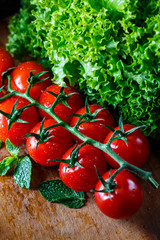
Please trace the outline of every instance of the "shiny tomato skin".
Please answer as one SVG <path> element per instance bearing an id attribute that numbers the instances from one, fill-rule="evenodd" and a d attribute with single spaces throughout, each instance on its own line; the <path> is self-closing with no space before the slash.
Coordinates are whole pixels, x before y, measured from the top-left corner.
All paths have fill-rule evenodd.
<path id="1" fill-rule="evenodd" d="M 4 49 L 0 48 L 0 88 L 2 85 L 2 73 L 9 69 L 10 68 L 14 67 L 14 61 L 12 57 L 9 53 L 10 52 L 8 52 Z M 5 82 L 6 84 L 6 81 Z"/>
<path id="2" fill-rule="evenodd" d="M 22 144 L 26 142 L 25 134 L 29 133 L 33 126 L 38 122 L 39 118 L 38 112 L 34 106 L 28 108 L 20 114 L 20 119 L 27 121 L 27 123 L 21 123 L 15 122 L 11 127 L 9 131 L 8 130 L 8 126 L 9 120 L 4 115 L 0 114 L 0 138 L 4 143 L 8 137 L 12 143 L 16 145 Z M 5 100 L 3 100 L 0 104 L 0 110 L 1 110 L 7 113 L 11 113 L 13 106 L 18 98 L 17 96 L 13 96 Z M 22 98 L 19 98 L 18 104 L 16 109 L 23 107 L 29 104 L 29 103 L 26 99 Z"/>
<path id="3" fill-rule="evenodd" d="M 32 61 L 28 61 L 26 62 L 20 63 L 13 71 L 11 74 L 11 86 L 13 90 L 23 93 L 27 90 L 29 84 L 27 80 L 29 77 L 29 72 L 30 74 L 31 70 L 34 75 L 44 71 L 47 71 L 42 65 L 36 62 Z M 48 77 L 48 79 L 39 83 L 37 83 L 32 87 L 31 88 L 29 93 L 32 98 L 38 101 L 41 93 L 45 90 L 47 86 L 51 85 L 51 77 L 49 73 L 50 72 L 47 72 L 40 77 L 40 79 L 43 79 Z"/>
<path id="4" fill-rule="evenodd" d="M 89 191 L 94 188 L 98 180 L 98 179 L 95 167 L 97 168 L 101 175 L 102 174 L 106 171 L 106 163 L 102 152 L 98 149 L 90 145 L 84 145 L 80 150 L 78 154 L 78 161 L 82 168 L 78 166 L 70 167 L 72 168 L 65 168 L 69 165 L 65 163 L 60 163 L 59 170 L 59 174 L 61 179 L 64 183 L 66 185 L 70 188 L 76 191 L 86 192 Z M 74 146 L 73 146 L 64 154 L 63 159 L 69 159 Z"/>
<path id="5" fill-rule="evenodd" d="M 68 85 L 64 89 L 65 94 L 67 95 L 74 92 L 77 93 L 72 95 L 67 99 L 67 102 L 70 107 L 70 108 L 66 106 L 62 103 L 59 103 L 54 109 L 54 111 L 58 116 L 61 119 L 65 122 L 69 124 L 72 118 L 70 115 L 74 114 L 77 110 L 83 106 L 83 101 L 82 97 L 78 91 L 75 88 Z M 49 93 L 45 92 L 48 91 L 50 91 L 56 94 L 59 94 L 61 88 L 59 85 L 55 84 L 53 84 L 46 89 L 46 91 L 41 94 L 39 101 L 41 104 L 48 108 L 52 106 L 56 99 L 56 97 L 55 97 Z M 43 118 L 46 116 L 48 118 L 50 118 L 50 116 L 42 110 L 40 109 L 39 111 L 42 118 Z"/>
<path id="6" fill-rule="evenodd" d="M 58 162 L 52 161 L 48 161 L 51 159 L 61 159 L 63 155 L 72 145 L 72 135 L 64 128 L 60 126 L 56 127 L 49 130 L 55 129 L 49 135 L 49 136 L 53 136 L 53 138 L 51 138 L 45 142 L 38 145 L 38 148 L 37 145 L 38 141 L 33 137 L 28 137 L 27 139 L 26 146 L 29 154 L 32 159 L 39 164 L 43 166 L 54 166 L 59 164 Z M 44 128 L 45 128 L 54 124 L 57 122 L 53 119 L 49 119 L 44 121 Z M 40 122 L 35 125 L 31 131 L 32 132 L 38 134 L 39 134 L 41 122 Z"/>
<path id="7" fill-rule="evenodd" d="M 149 143 L 147 138 L 144 134 L 140 129 L 138 129 L 135 131 L 127 136 L 127 146 L 126 143 L 122 140 L 116 140 L 110 144 L 113 151 L 126 161 L 129 163 L 138 167 L 142 167 L 145 164 L 149 157 L 150 151 Z M 106 153 L 104 153 L 106 160 L 111 167 L 114 168 L 118 168 L 119 166 L 120 165 Z M 124 124 L 124 130 L 125 132 L 135 127 L 135 126 L 128 124 Z M 112 132 L 110 132 L 106 137 L 104 141 L 105 145 L 107 143 L 112 135 Z M 115 130 L 118 130 L 119 128 L 120 127 L 116 127 Z"/>
<path id="8" fill-rule="evenodd" d="M 103 119 L 95 122 L 89 122 L 83 123 L 78 126 L 78 131 L 85 135 L 86 136 L 91 138 L 102 143 L 109 132 L 109 129 L 101 124 L 107 125 L 113 128 L 115 127 L 115 122 L 112 115 L 107 109 L 104 109 L 98 113 L 95 119 Z M 90 112 L 93 114 L 95 111 L 103 108 L 99 105 L 93 104 L 91 105 L 89 105 Z M 77 122 L 79 118 L 79 117 L 74 116 L 71 121 L 70 125 L 73 127 Z M 77 111 L 76 114 L 80 114 L 81 115 L 85 113 L 86 113 L 86 111 L 85 107 L 83 107 Z M 79 143 L 82 142 L 81 140 L 74 136 L 74 140 Z"/>
<path id="9" fill-rule="evenodd" d="M 108 193 L 98 192 L 95 192 L 94 197 L 95 195 L 95 200 L 98 207 L 106 216 L 116 219 L 123 219 L 131 217 L 132 215 L 136 213 L 142 204 L 143 200 L 143 191 L 141 186 L 138 180 L 134 175 L 129 172 L 125 170 L 122 170 L 114 179 L 114 181 L 117 185 L 113 192 L 110 193 L 110 198 Z M 100 181 L 99 180 L 95 188 L 96 191 L 99 191 L 104 189 L 104 187 Z M 108 171 L 102 176 L 105 181 L 107 182 L 109 177 L 109 173 L 110 171 Z M 112 170 L 111 175 L 116 171 L 117 170 Z"/>

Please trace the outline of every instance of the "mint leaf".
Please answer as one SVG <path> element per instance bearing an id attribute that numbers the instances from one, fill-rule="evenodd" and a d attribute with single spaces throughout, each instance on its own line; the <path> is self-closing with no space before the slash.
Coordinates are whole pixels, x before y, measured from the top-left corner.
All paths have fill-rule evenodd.
<path id="1" fill-rule="evenodd" d="M 5 175 L 8 171 L 13 165 L 13 164 L 17 162 L 15 161 L 18 161 L 18 158 L 16 157 L 7 157 L 1 161 L 0 164 L 0 176 L 1 176 Z"/>
<path id="2" fill-rule="evenodd" d="M 14 171 L 14 179 L 18 185 L 22 188 L 30 189 L 28 188 L 30 188 L 31 174 L 32 166 L 30 158 L 28 156 L 24 156 L 22 157 L 21 157 L 17 163 L 15 168 Z"/>
<path id="3" fill-rule="evenodd" d="M 6 143 L 5 141 L 6 147 L 9 153 L 13 156 L 18 156 L 19 152 L 19 148 L 17 147 L 12 143 L 11 142 L 7 137 Z"/>
<path id="4" fill-rule="evenodd" d="M 55 180 L 50 180 L 42 182 L 39 186 L 39 191 L 44 198 L 51 202 L 55 202 L 60 203 L 70 208 L 79 208 L 83 206 L 84 204 L 85 198 L 85 194 L 82 192 L 78 192 L 73 190 L 69 188 L 59 179 L 53 179 Z"/>

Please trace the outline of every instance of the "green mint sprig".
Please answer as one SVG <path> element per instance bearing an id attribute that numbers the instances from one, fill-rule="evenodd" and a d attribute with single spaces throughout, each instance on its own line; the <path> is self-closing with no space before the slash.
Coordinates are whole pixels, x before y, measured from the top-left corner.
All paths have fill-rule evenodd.
<path id="1" fill-rule="evenodd" d="M 66 186 L 60 179 L 55 179 L 51 180 L 45 181 L 40 184 L 38 189 L 39 189 L 40 194 L 46 199 L 51 202 L 55 202 L 60 203 L 70 208 L 76 208 L 74 209 L 80 208 L 83 206 L 84 206 L 86 198 L 85 197 L 85 193 L 75 191 Z"/>
<path id="2" fill-rule="evenodd" d="M 13 144 L 11 142 L 9 139 L 7 139 L 5 145 L 6 143 L 6 147 L 11 156 L 9 156 L 3 159 L 0 163 L 0 176 L 2 176 L 6 175 L 9 170 L 15 165 L 14 172 L 13 177 L 14 175 L 14 179 L 18 186 L 19 186 L 22 188 L 30 189 L 31 175 L 32 166 L 30 158 L 27 156 L 23 156 L 19 157 L 19 148 L 17 147 Z"/>

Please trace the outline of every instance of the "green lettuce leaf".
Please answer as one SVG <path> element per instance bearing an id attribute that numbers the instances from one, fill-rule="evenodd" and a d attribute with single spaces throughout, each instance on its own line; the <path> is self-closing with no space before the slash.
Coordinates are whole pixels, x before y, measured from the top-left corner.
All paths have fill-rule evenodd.
<path id="1" fill-rule="evenodd" d="M 61 85 L 65 85 L 65 79 L 68 78 L 70 84 L 75 86 L 86 95 L 88 96 L 90 101 L 99 103 L 103 106 L 110 105 L 120 111 L 123 115 L 124 121 L 137 125 L 145 125 L 145 134 L 156 138 L 160 138 L 160 116 L 159 112 L 160 106 L 160 1 L 150 0 L 147 1 L 143 0 L 70 0 L 31 0 L 27 8 L 22 8 L 19 15 L 14 16 L 9 25 L 10 33 L 8 45 L 8 50 L 18 58 L 22 57 L 25 53 L 35 58 L 45 59 L 51 67 L 54 75 L 55 82 Z"/>

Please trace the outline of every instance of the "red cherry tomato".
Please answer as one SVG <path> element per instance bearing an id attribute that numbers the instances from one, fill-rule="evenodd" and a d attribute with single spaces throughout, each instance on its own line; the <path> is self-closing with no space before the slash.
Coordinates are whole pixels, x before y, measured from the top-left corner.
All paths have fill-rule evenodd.
<path id="1" fill-rule="evenodd" d="M 110 193 L 110 197 L 107 192 L 95 192 L 95 200 L 98 207 L 103 213 L 109 217 L 117 219 L 121 219 L 128 218 L 137 212 L 141 205 L 142 205 L 143 199 L 143 191 L 141 186 L 138 180 L 134 175 L 129 172 L 125 170 L 122 170 L 114 179 L 115 184 L 116 182 L 116 187 L 113 192 Z M 104 188 L 103 184 L 99 180 L 95 188 L 96 191 L 100 191 L 104 189 Z M 109 176 L 109 171 L 103 175 L 103 179 L 107 182 L 108 182 Z M 111 170 L 111 176 L 115 171 L 116 170 Z"/>
<path id="2" fill-rule="evenodd" d="M 140 129 L 137 129 L 137 130 L 127 136 L 127 144 L 122 140 L 115 140 L 115 141 L 111 143 L 111 146 L 112 150 L 122 158 L 129 163 L 138 167 L 142 167 L 146 162 L 149 157 L 150 152 L 149 148 L 149 144 L 147 139 L 146 137 Z M 104 153 L 106 160 L 110 165 L 110 166 L 114 168 L 118 168 L 119 166 L 119 164 L 106 153 Z M 123 127 L 125 132 L 135 127 L 135 126 L 129 124 L 125 124 Z M 107 136 L 104 141 L 104 143 L 108 143 L 109 140 L 113 133 L 111 131 Z M 115 130 L 119 130 L 119 127 L 116 127 Z"/>
<path id="3" fill-rule="evenodd" d="M 72 118 L 70 115 L 74 114 L 77 110 L 83 106 L 83 100 L 81 96 L 76 89 L 70 86 L 68 86 L 64 88 L 64 91 L 67 96 L 68 95 L 75 92 L 76 94 L 71 95 L 67 100 L 67 102 L 70 107 L 70 108 L 66 106 L 62 103 L 60 103 L 54 108 L 54 112 L 55 112 L 57 116 L 65 122 L 69 124 Z M 59 94 L 61 88 L 59 85 L 55 84 L 50 86 L 46 89 L 46 91 L 41 94 L 39 101 L 41 104 L 48 108 L 50 108 L 55 101 L 56 99 L 56 97 L 55 97 L 49 93 L 45 92 L 47 91 L 54 92 L 52 93 Z M 40 114 L 43 119 L 46 115 L 47 118 L 51 118 L 49 115 L 42 110 L 40 108 Z"/>
<path id="4" fill-rule="evenodd" d="M 78 126 L 78 131 L 85 135 L 86 136 L 91 138 L 97 141 L 102 142 L 103 142 L 106 136 L 109 132 L 109 129 L 101 124 L 107 125 L 113 128 L 115 127 L 115 123 L 113 117 L 110 112 L 106 109 L 103 109 L 97 115 L 95 119 L 103 119 L 98 121 L 93 122 L 89 122 L 83 123 Z M 96 110 L 101 109 L 103 108 L 102 107 L 98 105 L 89 105 L 90 112 L 93 114 Z M 71 124 L 70 124 L 73 128 L 77 122 L 79 118 L 74 116 L 71 121 Z M 80 114 L 81 115 L 85 113 L 86 113 L 86 111 L 85 107 L 83 107 L 77 111 L 76 114 Z M 82 142 L 81 140 L 74 136 L 74 140 L 77 142 Z"/>
<path id="5" fill-rule="evenodd" d="M 2 73 L 9 69 L 10 68 L 14 67 L 14 61 L 11 55 L 5 50 L 1 48 L 0 49 L 0 88 L 2 85 Z"/>
<path id="6" fill-rule="evenodd" d="M 52 128 L 48 131 L 53 130 L 49 135 L 49 137 L 52 136 L 50 139 L 44 142 L 39 144 L 37 148 L 37 146 L 38 140 L 34 137 L 28 137 L 27 140 L 26 144 L 27 148 L 29 154 L 33 160 L 41 165 L 46 166 L 53 166 L 59 164 L 58 162 L 50 161 L 48 160 L 53 159 L 61 159 L 63 155 L 72 145 L 72 135 L 64 128 L 60 126 Z M 45 128 L 54 124 L 57 122 L 53 119 L 49 119 L 44 121 L 44 125 L 43 127 Z M 39 134 L 40 130 L 41 122 L 37 124 L 36 124 L 31 131 L 33 133 Z"/>
<path id="7" fill-rule="evenodd" d="M 21 123 L 15 122 L 11 127 L 9 131 L 8 132 L 8 128 L 9 120 L 4 115 L 0 114 L 0 138 L 4 143 L 8 137 L 12 143 L 16 145 L 18 145 L 26 142 L 25 134 L 29 133 L 29 132 L 34 125 L 38 122 L 38 113 L 36 109 L 32 106 L 23 111 L 20 116 L 20 119 L 27 121 L 27 123 Z M 2 111 L 10 114 L 15 103 L 18 98 L 19 97 L 13 96 L 5 100 L 0 103 L 0 110 L 2 110 Z M 29 104 L 29 103 L 26 99 L 22 98 L 19 98 L 17 106 L 16 110 L 17 109 L 18 109 L 25 106 Z"/>
<path id="8" fill-rule="evenodd" d="M 13 71 L 11 74 L 12 79 L 11 80 L 11 86 L 13 90 L 24 93 L 27 89 L 29 84 L 27 80 L 29 77 L 29 72 L 30 74 L 31 70 L 34 75 L 44 71 L 47 71 L 42 65 L 36 62 L 31 61 L 27 61 L 18 65 Z M 51 77 L 49 73 L 47 72 L 40 77 L 40 79 L 43 79 L 48 77 L 48 79 L 39 83 L 37 83 L 32 87 L 31 88 L 29 93 L 32 98 L 38 101 L 40 95 L 46 88 L 48 86 L 51 84 Z"/>
<path id="9" fill-rule="evenodd" d="M 83 167 L 76 166 L 69 168 L 65 168 L 69 165 L 65 163 L 60 163 L 59 170 L 59 174 L 62 181 L 70 188 L 76 191 L 80 191 L 85 192 L 89 191 L 94 188 L 98 180 L 97 174 L 95 169 L 95 165 L 96 167 L 100 173 L 101 174 L 103 174 L 106 170 L 106 165 L 104 157 L 102 151 L 90 145 L 84 145 L 79 151 L 78 156 L 78 160 L 79 164 Z M 74 147 L 74 146 L 71 148 L 64 154 L 63 159 L 70 159 L 70 155 Z"/>

